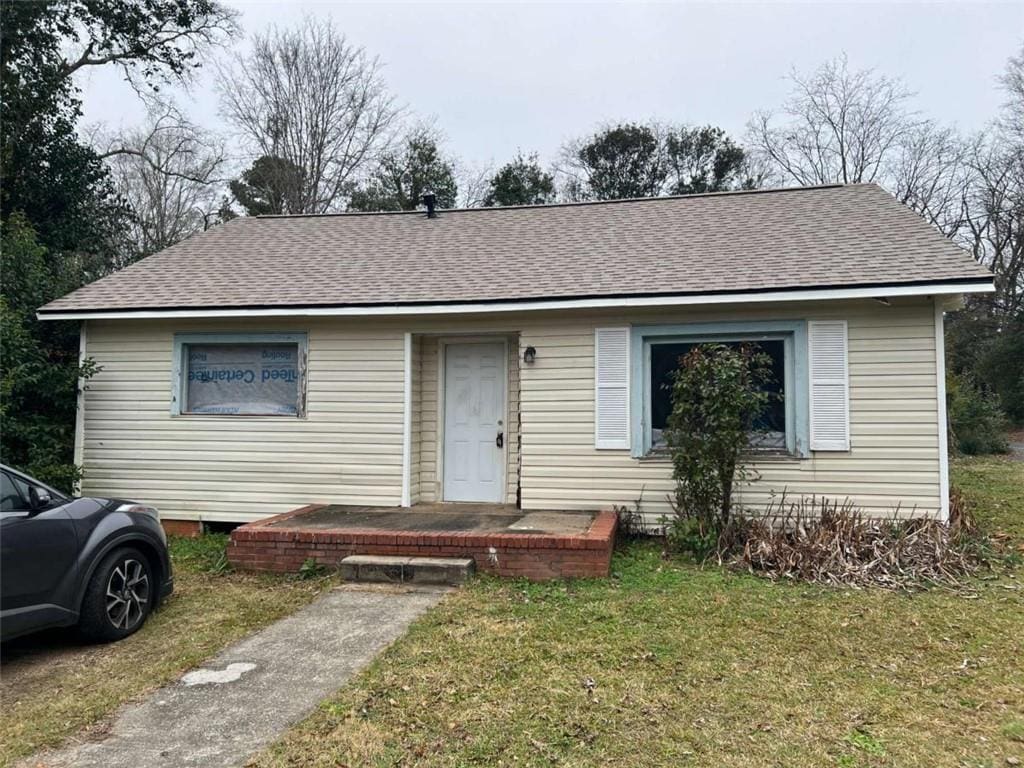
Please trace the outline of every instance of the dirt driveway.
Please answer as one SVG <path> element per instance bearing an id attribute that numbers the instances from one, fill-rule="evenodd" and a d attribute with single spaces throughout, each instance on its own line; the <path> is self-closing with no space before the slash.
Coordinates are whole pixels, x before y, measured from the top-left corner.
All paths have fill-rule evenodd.
<path id="1" fill-rule="evenodd" d="M 1024 429 L 1011 431 L 1009 434 L 1010 452 L 1010 456 L 1013 460 L 1020 461 L 1024 461 Z"/>

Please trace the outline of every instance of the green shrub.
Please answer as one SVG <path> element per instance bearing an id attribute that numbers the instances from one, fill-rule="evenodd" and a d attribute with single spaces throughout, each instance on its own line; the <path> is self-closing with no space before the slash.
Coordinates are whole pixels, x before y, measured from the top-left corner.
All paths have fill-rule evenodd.
<path id="1" fill-rule="evenodd" d="M 1008 452 L 1009 447 L 1007 436 L 1008 424 L 996 397 L 980 388 L 970 377 L 951 374 L 947 376 L 947 404 L 949 424 L 949 437 L 952 449 L 956 452 L 972 455 Z"/>
<path id="2" fill-rule="evenodd" d="M 998 318 L 985 310 L 986 304 L 970 300 L 968 308 L 951 314 L 948 319 L 946 338 L 947 368 L 958 376 L 969 375 L 994 395 L 1004 413 L 1013 424 L 1024 425 L 1024 315 L 1007 318 Z"/>
<path id="3" fill-rule="evenodd" d="M 978 364 L 977 375 L 992 391 L 1002 410 L 1010 420 L 1018 425 L 1024 425 L 1024 317 L 1012 322 L 1008 323 L 992 338 Z"/>
<path id="4" fill-rule="evenodd" d="M 618 517 L 615 541 L 616 547 L 627 547 L 633 542 L 653 536 L 663 536 L 663 526 L 650 523 L 642 510 L 643 488 L 640 497 L 633 501 L 631 505 L 613 505 L 613 510 Z"/>
<path id="5" fill-rule="evenodd" d="M 229 535 L 220 533 L 205 533 L 197 537 L 169 536 L 168 543 L 175 568 L 183 571 L 216 575 L 228 572 L 232 569 L 228 563 L 226 551 L 229 541 Z"/>
<path id="6" fill-rule="evenodd" d="M 303 561 L 298 573 L 300 579 L 315 579 L 323 577 L 328 571 L 326 567 L 318 562 L 315 558 L 310 557 Z"/>
<path id="7" fill-rule="evenodd" d="M 664 435 L 672 457 L 675 490 L 672 500 L 673 514 L 668 521 L 666 532 L 669 546 L 702 559 L 716 552 L 720 534 L 728 527 L 732 514 L 732 496 L 735 483 L 747 477 L 741 458 L 748 447 L 755 423 L 763 414 L 773 396 L 763 388 L 771 377 L 771 359 L 754 345 L 727 346 L 720 343 L 694 346 L 681 360 L 672 383 L 672 408 Z"/>
<path id="8" fill-rule="evenodd" d="M 75 322 L 38 321 L 35 313 L 39 306 L 81 284 L 73 282 L 73 256 L 52 253 L 40 243 L 36 232 L 22 214 L 13 214 L 5 221 L 0 236 L 0 273 L 3 279 L 0 300 L 0 345 L 2 349 L 0 372 L 0 456 L 3 462 L 67 493 L 75 492 L 81 476 L 80 468 L 74 464 L 74 440 L 77 404 L 76 393 L 81 380 L 88 379 L 99 370 L 91 360 L 79 361 L 79 329 Z"/>

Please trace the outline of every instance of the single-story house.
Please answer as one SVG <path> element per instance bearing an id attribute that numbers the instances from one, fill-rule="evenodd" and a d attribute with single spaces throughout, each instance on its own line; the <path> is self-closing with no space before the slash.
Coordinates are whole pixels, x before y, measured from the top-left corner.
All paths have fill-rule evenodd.
<path id="1" fill-rule="evenodd" d="M 83 493 L 136 498 L 158 505 L 165 520 L 247 522 L 315 503 L 405 507 L 421 503 L 467 501 L 518 504 L 522 509 L 597 510 L 640 502 L 644 513 L 667 512 L 672 466 L 659 445 L 670 402 L 664 385 L 680 354 L 699 341 L 756 342 L 771 356 L 781 399 L 766 417 L 767 434 L 753 448 L 758 479 L 740 489 L 741 504 L 763 506 L 775 493 L 849 499 L 869 514 L 948 515 L 948 482 L 942 316 L 967 294 L 994 290 L 991 274 L 882 189 L 859 184 L 586 203 L 397 213 L 270 216 L 234 218 L 40 308 L 43 319 L 81 321 L 81 354 L 101 367 L 80 396 L 75 458 L 84 468 Z"/>

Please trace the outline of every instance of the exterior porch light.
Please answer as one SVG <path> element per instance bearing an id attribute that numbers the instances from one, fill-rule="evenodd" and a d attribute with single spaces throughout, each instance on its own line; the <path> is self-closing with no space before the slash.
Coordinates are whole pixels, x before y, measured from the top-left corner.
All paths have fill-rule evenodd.
<path id="1" fill-rule="evenodd" d="M 532 346 L 528 346 L 524 352 L 523 359 L 524 363 L 529 364 L 534 364 L 536 357 L 536 349 Z"/>

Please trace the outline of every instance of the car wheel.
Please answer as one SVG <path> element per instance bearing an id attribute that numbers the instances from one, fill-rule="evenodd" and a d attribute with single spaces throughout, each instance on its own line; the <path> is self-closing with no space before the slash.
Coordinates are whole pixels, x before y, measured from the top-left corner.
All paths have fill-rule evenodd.
<path id="1" fill-rule="evenodd" d="M 144 555 L 133 547 L 118 548 L 106 556 L 95 570 L 86 590 L 79 621 L 79 630 L 89 639 L 105 642 L 119 640 L 132 634 L 142 626 L 152 609 L 155 586 L 152 566 Z"/>

